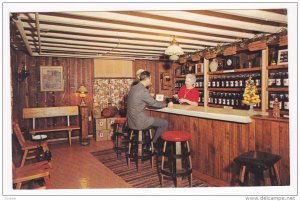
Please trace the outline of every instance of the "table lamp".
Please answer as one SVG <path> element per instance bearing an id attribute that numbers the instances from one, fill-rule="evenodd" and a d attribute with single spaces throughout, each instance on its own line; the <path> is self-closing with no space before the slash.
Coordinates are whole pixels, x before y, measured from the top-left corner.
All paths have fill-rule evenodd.
<path id="1" fill-rule="evenodd" d="M 85 106 L 86 104 L 84 100 L 85 97 L 87 92 L 88 92 L 86 87 L 83 85 L 81 85 L 77 91 L 79 93 L 81 93 L 79 95 L 81 99 L 80 106 Z"/>

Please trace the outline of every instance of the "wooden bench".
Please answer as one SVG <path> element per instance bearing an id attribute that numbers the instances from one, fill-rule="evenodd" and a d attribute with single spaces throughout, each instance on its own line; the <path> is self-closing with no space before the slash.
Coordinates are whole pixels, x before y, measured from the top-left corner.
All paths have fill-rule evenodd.
<path id="1" fill-rule="evenodd" d="M 23 108 L 23 118 L 27 119 L 28 118 L 33 118 L 32 123 L 33 125 L 29 132 L 31 135 L 35 135 L 41 133 L 53 132 L 60 131 L 68 131 L 69 146 L 70 145 L 71 147 L 71 134 L 73 130 L 80 130 L 80 126 L 78 125 L 70 125 L 70 116 L 74 116 L 79 115 L 78 106 L 65 106 L 61 107 L 54 107 L 34 108 Z M 63 117 L 61 116 L 66 116 L 67 118 L 67 125 L 65 126 L 50 127 L 44 128 L 36 128 L 36 124 L 35 119 L 38 118 L 59 117 Z"/>

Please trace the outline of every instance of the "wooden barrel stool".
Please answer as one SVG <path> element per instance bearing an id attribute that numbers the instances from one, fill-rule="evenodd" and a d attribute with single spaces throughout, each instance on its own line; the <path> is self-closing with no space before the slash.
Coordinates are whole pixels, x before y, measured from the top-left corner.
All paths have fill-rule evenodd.
<path id="1" fill-rule="evenodd" d="M 270 180 L 272 186 L 276 185 L 280 185 L 280 179 L 278 173 L 277 164 L 276 164 L 281 158 L 281 156 L 265 152 L 255 151 L 250 151 L 240 155 L 233 160 L 239 165 L 240 169 L 239 181 L 241 185 L 249 185 L 249 173 L 253 173 L 255 177 L 255 185 L 259 186 L 261 181 L 265 184 L 264 173 L 265 169 L 269 171 Z"/>
<path id="2" fill-rule="evenodd" d="M 189 178 L 189 186 L 192 187 L 192 164 L 190 152 L 189 142 L 187 141 L 191 139 L 191 134 L 186 132 L 178 131 L 167 131 L 162 134 L 161 138 L 162 138 L 164 142 L 162 159 L 160 172 L 161 186 L 163 187 L 163 176 L 169 176 L 176 180 L 175 187 L 180 186 L 182 178 L 188 176 Z M 165 169 L 164 161 L 165 163 L 165 157 L 168 157 L 169 167 Z M 169 153 L 166 152 L 167 143 L 172 146 Z"/>
<path id="3" fill-rule="evenodd" d="M 126 152 L 128 148 L 127 143 L 126 145 L 126 140 L 122 140 L 124 141 L 120 142 L 121 137 L 122 139 L 126 138 L 126 134 L 127 134 L 125 130 L 126 130 L 126 118 L 117 118 L 113 124 L 112 123 L 113 131 L 113 135 L 115 138 L 114 150 L 117 154 L 117 158 L 119 158 L 119 156 L 122 152 Z"/>
<path id="4" fill-rule="evenodd" d="M 152 133 L 150 128 L 146 128 L 148 129 L 140 130 L 131 130 L 128 148 L 127 159 L 128 164 L 128 168 L 130 168 L 130 165 L 131 159 L 134 159 L 136 163 L 137 169 L 138 172 L 139 170 L 139 163 L 143 163 L 144 161 L 149 159 L 151 163 L 151 167 L 153 168 L 154 164 L 154 147 L 152 139 Z"/>

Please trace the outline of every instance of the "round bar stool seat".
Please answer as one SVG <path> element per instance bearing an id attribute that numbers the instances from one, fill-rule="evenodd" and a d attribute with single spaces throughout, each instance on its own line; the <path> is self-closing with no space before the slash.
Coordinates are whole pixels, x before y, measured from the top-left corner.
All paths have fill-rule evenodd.
<path id="1" fill-rule="evenodd" d="M 136 163 L 137 171 L 139 171 L 139 163 L 143 163 L 144 161 L 149 159 L 151 163 L 151 167 L 153 168 L 154 164 L 154 147 L 152 139 L 153 139 L 151 128 L 146 128 L 148 129 L 140 130 L 136 130 L 132 129 L 130 135 L 128 149 L 127 158 L 128 168 L 130 168 L 131 159 L 134 159 Z"/>
<path id="2" fill-rule="evenodd" d="M 192 187 L 192 164 L 188 139 L 189 141 L 192 137 L 191 134 L 186 132 L 180 131 L 167 131 L 162 134 L 161 138 L 164 142 L 163 152 L 161 165 L 160 172 L 161 185 L 163 186 L 163 180 L 164 176 L 169 176 L 176 180 L 176 187 L 180 185 L 182 178 L 186 176 L 189 178 L 189 186 Z M 165 157 L 167 157 L 169 166 L 168 168 L 165 168 Z M 169 153 L 166 152 L 167 143 L 171 145 Z"/>
<path id="3" fill-rule="evenodd" d="M 177 142 L 187 141 L 187 140 L 191 139 L 191 134 L 189 133 L 184 132 L 180 131 L 167 131 L 163 133 L 161 137 L 164 141 Z"/>
<path id="4" fill-rule="evenodd" d="M 239 179 L 241 185 L 248 185 L 248 176 L 249 172 L 253 173 L 255 177 L 255 185 L 260 185 L 260 181 L 261 181 L 265 184 L 264 175 L 264 171 L 268 169 L 272 187 L 273 186 L 276 185 L 280 185 L 280 179 L 278 173 L 277 164 L 276 164 L 281 158 L 281 156 L 266 152 L 256 151 L 250 151 L 240 155 L 234 159 L 235 163 L 237 163 L 242 168 L 240 172 Z"/>
<path id="5" fill-rule="evenodd" d="M 127 147 L 128 142 L 129 141 L 125 139 L 126 137 L 128 138 L 126 130 L 126 118 L 117 118 L 113 124 L 112 123 L 113 131 L 113 135 L 115 136 L 115 140 L 114 149 L 117 154 L 117 158 L 119 158 L 119 154 L 120 154 L 123 152 L 127 152 L 128 146 Z M 122 137 L 123 139 L 123 141 L 121 143 L 120 140 Z"/>
<path id="6" fill-rule="evenodd" d="M 124 118 L 120 117 L 122 118 L 117 118 L 115 119 L 115 123 L 121 124 L 125 124 L 126 122 L 126 118 L 122 117 Z"/>

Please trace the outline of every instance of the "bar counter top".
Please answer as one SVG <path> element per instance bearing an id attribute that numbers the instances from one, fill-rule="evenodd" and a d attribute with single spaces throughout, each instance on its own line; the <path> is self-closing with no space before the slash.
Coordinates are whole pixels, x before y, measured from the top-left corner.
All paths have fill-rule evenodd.
<path id="1" fill-rule="evenodd" d="M 210 107 L 196 106 L 184 105 L 174 104 L 173 107 L 161 108 L 163 109 L 157 109 L 149 108 L 149 110 L 173 114 L 183 115 L 197 117 L 203 118 L 220 120 L 233 122 L 242 123 L 249 123 L 253 122 L 251 116 L 256 115 L 268 115 L 268 113 L 258 112 L 260 111 L 255 111 L 251 112 L 247 110 L 241 110 L 228 108 L 214 108 Z"/>

